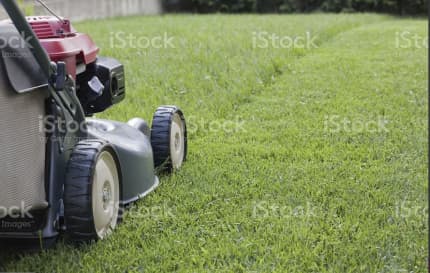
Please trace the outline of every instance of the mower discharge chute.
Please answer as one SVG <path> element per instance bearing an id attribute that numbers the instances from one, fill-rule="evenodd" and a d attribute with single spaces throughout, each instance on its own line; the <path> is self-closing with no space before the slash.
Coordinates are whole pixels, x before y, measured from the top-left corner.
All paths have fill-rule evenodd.
<path id="1" fill-rule="evenodd" d="M 185 119 L 181 110 L 175 106 L 163 106 L 158 108 L 154 116 L 151 129 L 143 119 L 135 118 L 126 123 L 88 118 L 125 99 L 125 76 L 123 66 L 115 59 L 98 56 L 99 50 L 88 35 L 76 32 L 68 20 L 54 17 L 24 17 L 13 0 L 0 0 L 12 20 L 0 22 L 1 63 L 0 68 L 0 211 L 0 243 L 11 242 L 15 245 L 48 245 L 56 240 L 63 230 L 74 242 L 86 242 L 106 238 L 116 226 L 124 207 L 146 195 L 156 188 L 159 182 L 154 170 L 170 171 L 180 168 L 187 155 L 187 135 Z"/>

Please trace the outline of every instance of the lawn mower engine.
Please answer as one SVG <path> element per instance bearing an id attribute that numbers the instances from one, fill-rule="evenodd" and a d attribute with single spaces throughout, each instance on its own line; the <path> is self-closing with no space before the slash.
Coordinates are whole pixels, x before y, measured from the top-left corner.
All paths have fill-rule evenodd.
<path id="1" fill-rule="evenodd" d="M 185 119 L 181 110 L 175 106 L 161 106 L 155 112 L 151 126 L 142 118 L 134 118 L 126 123 L 89 117 L 123 100 L 125 96 L 124 66 L 115 59 L 98 56 L 99 49 L 88 35 L 76 32 L 68 20 L 54 16 L 24 17 L 14 0 L 0 0 L 11 20 L 0 21 L 0 116 L 0 224 L 0 246 L 8 245 L 23 247 L 50 247 L 64 232 L 72 242 L 86 243 L 103 239 L 110 234 L 121 220 L 123 209 L 153 191 L 159 184 L 157 172 L 170 172 L 181 167 L 186 158 L 187 150 L 187 133 Z"/>
<path id="2" fill-rule="evenodd" d="M 58 18 L 51 16 L 31 16 L 33 17 L 25 17 L 42 45 L 49 55 L 50 59 L 55 62 L 64 62 L 67 72 L 76 81 L 76 91 L 86 115 L 90 116 L 95 113 L 101 112 L 124 99 L 125 95 L 125 86 L 124 69 L 123 65 L 113 58 L 98 57 L 99 49 L 87 34 L 79 33 L 74 29 L 68 19 L 59 20 Z"/>

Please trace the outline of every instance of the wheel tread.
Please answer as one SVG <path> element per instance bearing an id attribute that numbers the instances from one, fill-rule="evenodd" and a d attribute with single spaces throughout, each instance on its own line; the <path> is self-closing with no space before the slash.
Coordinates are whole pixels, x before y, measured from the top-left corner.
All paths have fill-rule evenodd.
<path id="1" fill-rule="evenodd" d="M 151 144 L 153 149 L 154 155 L 154 164 L 157 169 L 162 172 L 173 172 L 173 166 L 170 157 L 170 133 L 171 125 L 173 117 L 176 113 L 180 115 L 181 119 L 184 121 L 185 129 L 185 147 L 184 160 L 185 162 L 187 151 L 187 137 L 185 119 L 182 112 L 178 107 L 174 106 L 162 106 L 157 109 L 154 115 L 151 130 Z"/>
<path id="2" fill-rule="evenodd" d="M 108 143 L 104 141 L 92 139 L 88 139 L 80 142 L 76 145 L 74 150 L 71 155 L 66 171 L 66 176 L 64 188 L 64 203 L 66 231 L 72 241 L 79 243 L 86 243 L 99 239 L 94 226 L 94 221 L 93 217 L 91 200 L 92 190 L 92 185 L 91 178 L 93 174 L 97 158 L 101 151 L 107 147 Z"/>

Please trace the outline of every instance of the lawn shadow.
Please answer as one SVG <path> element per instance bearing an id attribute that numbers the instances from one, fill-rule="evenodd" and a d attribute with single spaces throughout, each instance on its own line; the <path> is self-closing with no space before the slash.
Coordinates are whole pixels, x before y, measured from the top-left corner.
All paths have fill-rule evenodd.
<path id="1" fill-rule="evenodd" d="M 50 251 L 56 251 L 59 245 L 64 244 L 62 239 L 52 239 L 54 240 L 47 241 L 42 244 L 42 242 L 29 242 L 21 240 L 0 241 L 0 272 L 8 272 L 7 267 L 13 263 L 17 263 L 21 260 L 30 257 L 40 256 Z"/>

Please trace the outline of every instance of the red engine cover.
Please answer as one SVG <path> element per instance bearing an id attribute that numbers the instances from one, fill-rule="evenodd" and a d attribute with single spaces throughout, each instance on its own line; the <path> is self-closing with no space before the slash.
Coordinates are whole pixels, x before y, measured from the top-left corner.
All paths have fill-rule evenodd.
<path id="1" fill-rule="evenodd" d="M 78 65 L 86 65 L 95 62 L 99 51 L 99 49 L 88 35 L 76 32 L 71 25 L 69 20 L 65 19 L 61 21 L 57 18 L 52 16 L 36 16 L 32 17 L 27 17 L 27 20 L 39 39 L 41 44 L 45 49 L 53 62 L 64 61 L 66 64 L 68 74 L 72 75 L 73 78 L 76 78 L 76 69 Z"/>

